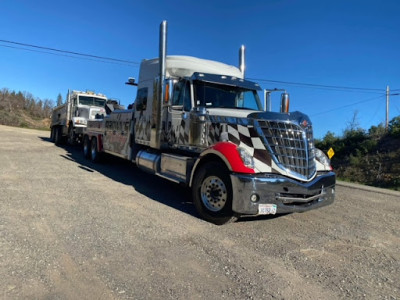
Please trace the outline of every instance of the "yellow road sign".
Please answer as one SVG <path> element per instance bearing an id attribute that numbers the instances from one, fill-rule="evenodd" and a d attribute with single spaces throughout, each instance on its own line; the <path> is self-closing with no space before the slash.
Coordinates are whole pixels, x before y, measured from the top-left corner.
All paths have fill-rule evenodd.
<path id="1" fill-rule="evenodd" d="M 334 155 L 335 153 L 333 149 L 334 148 L 330 148 L 327 153 L 330 160 Z"/>

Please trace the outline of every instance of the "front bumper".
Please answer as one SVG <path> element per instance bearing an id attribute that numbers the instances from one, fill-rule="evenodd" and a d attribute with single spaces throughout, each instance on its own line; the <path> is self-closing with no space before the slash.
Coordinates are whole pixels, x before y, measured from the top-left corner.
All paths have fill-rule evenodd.
<path id="1" fill-rule="evenodd" d="M 233 191 L 232 210 L 237 213 L 241 214 L 256 215 L 262 214 L 263 210 L 259 210 L 260 205 L 270 204 L 276 207 L 276 211 L 272 212 L 279 214 L 283 213 L 302 212 L 328 205 L 334 202 L 335 186 L 336 178 L 333 172 L 320 173 L 310 182 L 304 183 L 276 174 L 241 174 L 235 173 L 230 175 Z M 259 200 L 253 203 L 250 199 L 251 195 L 257 195 L 253 197 Z"/>
<path id="2" fill-rule="evenodd" d="M 77 134 L 79 135 L 83 134 L 84 129 L 88 126 L 80 124 L 77 124 L 74 126 L 75 134 Z"/>

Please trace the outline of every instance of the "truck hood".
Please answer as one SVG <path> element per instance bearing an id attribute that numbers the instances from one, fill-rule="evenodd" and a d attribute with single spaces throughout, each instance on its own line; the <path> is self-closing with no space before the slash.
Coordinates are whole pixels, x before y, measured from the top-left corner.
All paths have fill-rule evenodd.
<path id="1" fill-rule="evenodd" d="M 312 125 L 312 124 L 308 116 L 298 111 L 291 112 L 287 114 L 284 114 L 276 112 L 266 112 L 262 111 L 245 109 L 229 108 L 210 108 L 206 110 L 210 116 L 221 117 L 249 119 L 268 120 L 278 120 L 284 122 L 294 122 L 298 124 L 302 124 L 305 126 Z"/>

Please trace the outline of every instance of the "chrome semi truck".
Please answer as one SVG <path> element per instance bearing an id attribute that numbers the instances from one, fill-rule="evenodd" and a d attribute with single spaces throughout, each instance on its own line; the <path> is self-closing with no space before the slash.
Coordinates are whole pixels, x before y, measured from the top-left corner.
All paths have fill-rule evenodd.
<path id="1" fill-rule="evenodd" d="M 245 79 L 244 46 L 240 50 L 238 67 L 218 62 L 187 56 L 167 56 L 166 50 L 167 24 L 163 21 L 160 31 L 160 53 L 158 58 L 141 61 L 136 100 L 131 109 L 114 111 L 101 120 L 89 120 L 84 133 L 84 155 L 96 162 L 104 152 L 122 157 L 135 163 L 142 170 L 175 182 L 191 187 L 193 202 L 200 216 L 209 222 L 222 224 L 236 220 L 240 216 L 303 212 L 330 204 L 334 201 L 335 187 L 335 175 L 325 154 L 314 146 L 312 123 L 308 116 L 300 112 L 289 112 L 289 98 L 287 93 L 283 92 L 280 112 L 268 111 L 268 97 L 259 97 L 264 93 L 258 84 Z"/>

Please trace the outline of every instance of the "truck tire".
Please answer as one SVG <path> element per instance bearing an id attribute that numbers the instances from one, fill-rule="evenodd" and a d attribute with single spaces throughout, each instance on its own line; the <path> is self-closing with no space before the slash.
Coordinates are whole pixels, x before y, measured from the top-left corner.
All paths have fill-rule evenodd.
<path id="1" fill-rule="evenodd" d="M 54 142 L 56 145 L 60 145 L 62 142 L 62 140 L 61 127 L 54 127 Z"/>
<path id="2" fill-rule="evenodd" d="M 224 164 L 217 162 L 208 162 L 200 167 L 200 168 L 195 174 L 195 175 L 192 187 L 193 201 L 197 211 L 202 218 L 217 225 L 222 225 L 227 223 L 236 221 L 237 219 L 232 210 L 232 186 L 227 169 Z"/>
<path id="3" fill-rule="evenodd" d="M 75 134 L 72 126 L 70 125 L 68 129 L 68 134 L 67 143 L 70 145 L 75 145 Z"/>
<path id="4" fill-rule="evenodd" d="M 54 142 L 54 127 L 51 127 L 50 137 L 50 141 L 53 142 Z"/>
<path id="5" fill-rule="evenodd" d="M 83 141 L 83 153 L 85 158 L 88 159 L 91 157 L 91 144 L 88 136 L 86 134 Z"/>
<path id="6" fill-rule="evenodd" d="M 100 154 L 98 150 L 97 139 L 96 137 L 93 137 L 91 141 L 91 152 L 90 150 L 91 156 L 91 160 L 94 162 L 98 162 L 100 159 Z"/>

